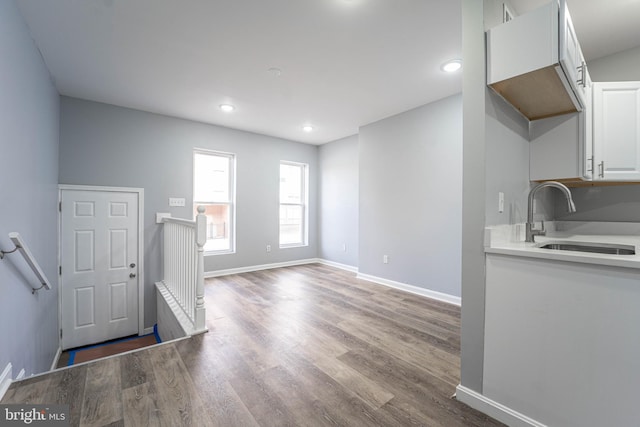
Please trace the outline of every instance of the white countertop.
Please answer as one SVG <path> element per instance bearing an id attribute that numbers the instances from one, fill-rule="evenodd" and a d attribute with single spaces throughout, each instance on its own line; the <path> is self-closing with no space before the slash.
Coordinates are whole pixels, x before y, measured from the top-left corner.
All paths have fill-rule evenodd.
<path id="1" fill-rule="evenodd" d="M 488 227 L 485 230 L 485 253 L 500 254 L 561 261 L 640 269 L 640 223 L 583 223 L 558 222 L 545 224 L 548 230 L 546 236 L 535 236 L 535 243 L 524 242 L 524 224 Z M 547 249 L 540 248 L 541 243 L 559 241 L 602 243 L 630 245 L 635 247 L 637 255 L 617 255 Z"/>

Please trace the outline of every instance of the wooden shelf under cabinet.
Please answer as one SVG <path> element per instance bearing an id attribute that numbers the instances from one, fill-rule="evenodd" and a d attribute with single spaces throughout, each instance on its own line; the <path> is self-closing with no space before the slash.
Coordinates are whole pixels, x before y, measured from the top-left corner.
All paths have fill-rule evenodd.
<path id="1" fill-rule="evenodd" d="M 615 186 L 628 185 L 640 185 L 640 182 L 620 181 L 589 181 L 581 180 L 578 178 L 570 178 L 566 179 L 542 180 L 532 181 L 538 183 L 549 181 L 554 181 L 559 182 L 565 185 L 570 188 L 595 187 Z"/>
<path id="2" fill-rule="evenodd" d="M 563 83 L 558 74 L 557 66 L 549 66 L 544 68 L 501 81 L 491 84 L 492 89 L 514 106 L 518 111 L 530 120 L 536 120 L 554 116 L 572 113 L 578 111 L 567 92 Z"/>

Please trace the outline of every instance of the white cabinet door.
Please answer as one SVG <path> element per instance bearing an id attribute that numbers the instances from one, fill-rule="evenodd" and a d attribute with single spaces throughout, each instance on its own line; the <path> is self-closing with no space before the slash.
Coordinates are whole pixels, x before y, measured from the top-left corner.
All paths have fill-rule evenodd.
<path id="1" fill-rule="evenodd" d="M 586 68 L 586 64 L 581 49 L 566 2 L 562 1 L 560 7 L 560 16 L 559 20 L 560 26 L 559 33 L 559 39 L 560 47 L 559 56 L 563 69 L 578 100 L 583 108 L 586 106 L 586 91 L 587 87 Z"/>
<path id="2" fill-rule="evenodd" d="M 640 82 L 610 82 L 594 83 L 593 88 L 594 104 L 593 127 L 593 137 L 596 179 L 610 181 L 640 181 Z"/>

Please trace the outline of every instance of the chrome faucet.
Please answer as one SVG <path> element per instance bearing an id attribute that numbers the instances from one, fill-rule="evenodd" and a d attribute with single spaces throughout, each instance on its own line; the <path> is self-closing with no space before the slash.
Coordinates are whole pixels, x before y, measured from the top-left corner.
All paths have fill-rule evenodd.
<path id="1" fill-rule="evenodd" d="M 528 196 L 528 206 L 526 228 L 526 242 L 534 242 L 534 237 L 537 235 L 545 236 L 546 232 L 544 228 L 544 223 L 542 220 L 541 229 L 535 229 L 533 219 L 533 202 L 536 192 L 541 189 L 547 187 L 554 187 L 560 190 L 565 196 L 567 200 L 568 212 L 575 212 L 576 210 L 570 190 L 563 184 L 555 181 L 549 181 L 545 182 L 542 182 L 531 189 Z"/>

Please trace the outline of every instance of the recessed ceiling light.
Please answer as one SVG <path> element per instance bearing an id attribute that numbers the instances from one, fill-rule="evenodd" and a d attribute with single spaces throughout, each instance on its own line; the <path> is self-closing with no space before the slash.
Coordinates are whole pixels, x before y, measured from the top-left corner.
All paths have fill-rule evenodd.
<path id="1" fill-rule="evenodd" d="M 314 129 L 314 127 L 310 125 L 306 125 L 302 127 L 302 130 L 305 132 L 312 132 Z"/>
<path id="2" fill-rule="evenodd" d="M 231 112 L 235 110 L 235 108 L 233 105 L 227 104 L 223 104 L 219 105 L 219 107 L 222 111 L 227 112 Z"/>
<path id="3" fill-rule="evenodd" d="M 459 59 L 455 59 L 450 61 L 449 61 L 442 65 L 441 69 L 446 72 L 447 72 L 451 73 L 459 70 L 462 66 L 462 61 Z"/>

